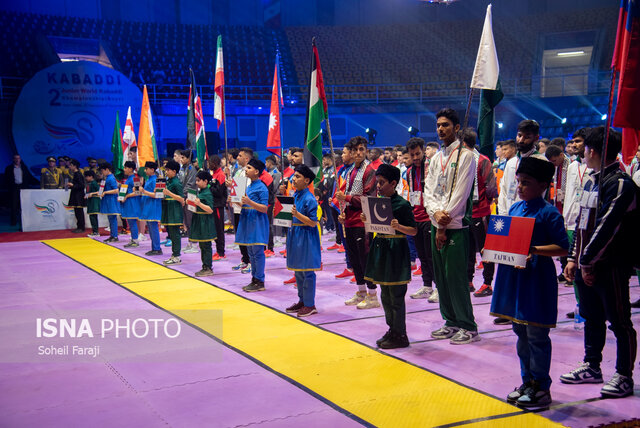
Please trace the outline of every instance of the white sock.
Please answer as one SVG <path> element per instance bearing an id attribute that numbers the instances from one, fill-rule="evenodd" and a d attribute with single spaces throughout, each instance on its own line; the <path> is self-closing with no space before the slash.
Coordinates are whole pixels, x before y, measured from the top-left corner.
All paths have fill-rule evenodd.
<path id="1" fill-rule="evenodd" d="M 365 292 L 366 292 L 366 285 L 364 284 L 360 285 L 358 285 L 358 292 L 362 293 Z"/>
<path id="2" fill-rule="evenodd" d="M 376 296 L 376 289 L 368 289 L 367 292 L 369 296 Z"/>

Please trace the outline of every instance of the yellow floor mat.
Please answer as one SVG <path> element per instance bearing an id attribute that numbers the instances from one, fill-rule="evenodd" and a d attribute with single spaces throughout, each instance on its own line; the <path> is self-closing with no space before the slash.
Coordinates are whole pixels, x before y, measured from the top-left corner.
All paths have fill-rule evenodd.
<path id="1" fill-rule="evenodd" d="M 48 245 L 138 295 L 216 336 L 220 330 L 210 325 L 198 315 L 198 310 L 221 310 L 223 322 L 221 341 L 249 355 L 274 371 L 291 379 L 366 422 L 378 426 L 434 426 L 463 423 L 478 426 L 560 426 L 542 417 L 529 413 L 519 413 L 517 408 L 345 338 L 193 278 L 113 247 L 86 238 L 43 241 Z M 480 419 L 506 415 L 484 421 Z M 157 281 L 165 278 L 176 278 L 171 280 Z"/>

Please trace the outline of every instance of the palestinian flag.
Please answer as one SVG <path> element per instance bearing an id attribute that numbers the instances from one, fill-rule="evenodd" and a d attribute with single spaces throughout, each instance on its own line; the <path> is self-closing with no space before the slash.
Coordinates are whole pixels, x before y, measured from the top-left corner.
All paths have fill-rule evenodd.
<path id="1" fill-rule="evenodd" d="M 294 204 L 294 197 L 284 196 L 277 196 L 274 204 L 273 219 L 273 224 L 277 226 L 287 227 L 291 227 L 292 223 L 292 216 L 291 211 Z"/>
<path id="2" fill-rule="evenodd" d="M 225 110 L 224 107 L 224 70 L 223 59 L 222 38 L 219 34 L 217 41 L 217 49 L 216 62 L 215 75 L 214 90 L 215 94 L 214 99 L 214 117 L 217 121 L 218 130 L 224 119 Z"/>
<path id="3" fill-rule="evenodd" d="M 112 136 L 112 140 L 111 151 L 113 155 L 113 159 L 112 164 L 114 169 L 113 173 L 117 176 L 121 176 L 124 173 L 123 168 L 123 146 L 122 137 L 119 120 L 118 112 L 116 112 L 116 117 L 114 129 Z"/>
<path id="4" fill-rule="evenodd" d="M 323 179 L 322 168 L 322 142 L 321 125 L 324 120 L 328 119 L 328 110 L 323 80 L 317 48 L 313 38 L 312 46 L 313 52 L 311 64 L 311 75 L 309 89 L 309 100 L 306 123 L 306 137 L 304 149 L 304 163 L 316 173 L 316 177 L 313 184 L 317 184 Z"/>
<path id="5" fill-rule="evenodd" d="M 195 149 L 197 153 L 198 166 L 201 169 L 206 166 L 205 162 L 208 158 L 206 143 L 204 123 L 201 100 L 197 92 L 193 70 L 190 68 L 190 75 L 191 83 L 189 96 L 188 117 L 188 132 L 187 136 L 188 142 L 187 146 L 191 150 Z"/>
<path id="6" fill-rule="evenodd" d="M 478 136 L 480 143 L 480 152 L 484 154 L 493 161 L 495 153 L 494 147 L 495 127 L 495 108 L 502 99 L 503 95 L 501 88 L 499 76 L 499 66 L 496 48 L 492 30 L 492 23 L 491 4 L 489 4 L 487 10 L 482 34 L 478 51 L 471 84 L 471 88 L 481 89 L 478 122 Z"/>

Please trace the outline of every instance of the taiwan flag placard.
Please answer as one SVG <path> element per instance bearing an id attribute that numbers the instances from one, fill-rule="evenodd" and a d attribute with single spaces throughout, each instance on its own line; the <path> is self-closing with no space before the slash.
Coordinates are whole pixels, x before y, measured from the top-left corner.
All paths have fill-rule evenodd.
<path id="1" fill-rule="evenodd" d="M 532 234 L 535 222 L 535 218 L 529 217 L 519 217 L 492 215 L 489 220 L 483 254 L 483 261 L 521 267 L 526 267 L 526 259 L 529 253 Z"/>
<path id="2" fill-rule="evenodd" d="M 291 211 L 294 204 L 294 197 L 282 196 L 277 196 L 274 206 L 273 217 L 273 224 L 277 226 L 286 227 L 292 227 L 292 216 Z"/>

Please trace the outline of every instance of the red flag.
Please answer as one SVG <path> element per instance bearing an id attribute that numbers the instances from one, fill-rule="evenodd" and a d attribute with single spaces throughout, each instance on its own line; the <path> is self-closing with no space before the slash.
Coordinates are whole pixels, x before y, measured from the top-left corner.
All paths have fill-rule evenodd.
<path id="1" fill-rule="evenodd" d="M 616 40 L 612 64 L 614 71 L 619 73 L 618 90 L 618 102 L 612 125 L 623 128 L 622 137 L 623 141 L 622 148 L 623 161 L 628 165 L 636 153 L 640 140 L 640 81 L 640 7 L 637 0 L 621 0 Z"/>
<path id="2" fill-rule="evenodd" d="M 274 75 L 270 112 L 269 123 L 269 128 L 267 140 L 267 150 L 279 156 L 282 156 L 281 149 L 281 105 L 283 105 L 279 73 L 279 56 L 277 53 Z"/>
<path id="3" fill-rule="evenodd" d="M 489 220 L 483 254 L 483 261 L 488 261 L 515 266 L 525 266 L 530 247 L 530 243 L 535 222 L 535 218 L 529 217 L 502 216 L 492 215 Z"/>

